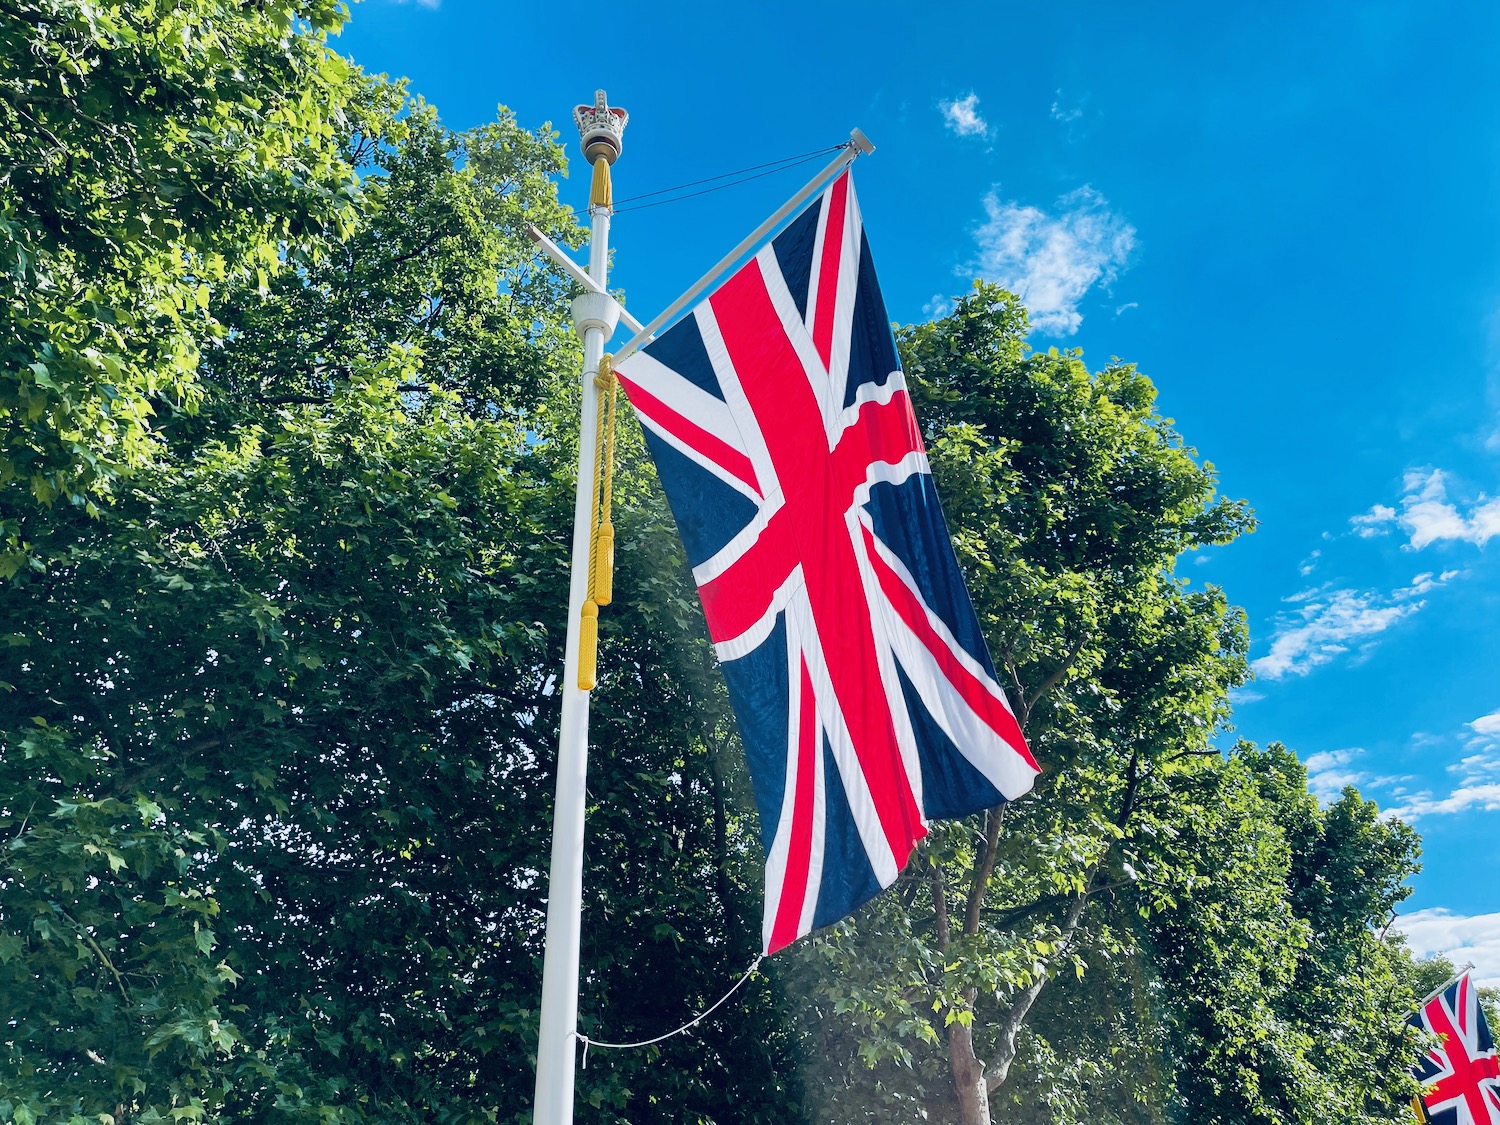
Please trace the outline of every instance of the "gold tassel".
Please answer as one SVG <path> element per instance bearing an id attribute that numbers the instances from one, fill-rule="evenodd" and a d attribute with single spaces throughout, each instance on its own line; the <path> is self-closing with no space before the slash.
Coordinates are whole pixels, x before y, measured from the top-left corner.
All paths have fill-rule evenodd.
<path id="1" fill-rule="evenodd" d="M 581 615 L 581 624 L 578 681 L 578 688 L 583 691 L 593 691 L 597 682 L 598 633 L 598 612 L 594 599 L 589 599 L 583 605 Z"/>
<path id="2" fill-rule="evenodd" d="M 590 203 L 591 207 L 601 207 L 612 208 L 612 192 L 610 166 L 608 161 L 601 157 L 594 161 Z"/>
<path id="3" fill-rule="evenodd" d="M 593 587 L 595 603 L 599 606 L 608 606 L 612 600 L 612 578 L 614 563 L 614 529 L 607 517 L 597 530 L 597 543 L 594 559 L 595 566 Z"/>

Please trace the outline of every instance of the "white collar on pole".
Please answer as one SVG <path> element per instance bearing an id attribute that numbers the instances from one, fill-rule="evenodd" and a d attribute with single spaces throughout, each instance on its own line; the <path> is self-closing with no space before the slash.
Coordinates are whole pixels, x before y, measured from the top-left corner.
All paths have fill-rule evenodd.
<path id="1" fill-rule="evenodd" d="M 828 181 L 860 155 L 874 152 L 874 146 L 858 128 L 851 131 L 851 138 L 836 157 L 784 204 L 753 231 L 691 287 L 613 354 L 617 365 L 652 339 L 654 335 L 685 308 L 725 272 L 737 263 L 770 232 L 780 224 Z"/>

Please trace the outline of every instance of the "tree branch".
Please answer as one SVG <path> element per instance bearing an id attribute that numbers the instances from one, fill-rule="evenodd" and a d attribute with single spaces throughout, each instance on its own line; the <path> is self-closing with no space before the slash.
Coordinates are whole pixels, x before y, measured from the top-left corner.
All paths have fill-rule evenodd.
<path id="1" fill-rule="evenodd" d="M 963 933 L 967 935 L 977 934 L 981 917 L 981 910 L 989 878 L 993 870 L 998 848 L 998 841 L 1007 806 L 1001 806 L 987 811 L 984 845 L 974 869 L 967 902 Z"/>
<path id="2" fill-rule="evenodd" d="M 1016 1054 L 1016 1038 L 1026 1016 L 1050 978 L 1050 963 L 1054 963 L 1059 955 L 1066 950 L 1080 923 L 1088 898 L 1086 893 L 1074 897 L 1072 906 L 1062 928 L 1062 936 L 1058 952 L 1032 983 L 1016 997 L 1001 1019 L 996 1058 L 985 1070 L 983 1078 L 992 1087 L 1003 1084 Z"/>
<path id="3" fill-rule="evenodd" d="M 940 952 L 946 953 L 950 942 L 950 925 L 945 898 L 946 887 L 941 864 L 935 857 L 932 863 L 931 881 L 936 917 L 936 934 Z"/>
<path id="4" fill-rule="evenodd" d="M 1141 779 L 1139 752 L 1133 749 L 1128 770 L 1127 787 L 1116 823 L 1117 827 L 1123 829 L 1135 809 L 1135 804 L 1138 786 Z"/>
<path id="5" fill-rule="evenodd" d="M 1059 666 L 1042 683 L 1025 703 L 1025 711 L 1029 715 L 1035 704 L 1063 678 L 1071 668 L 1091 634 L 1088 630 L 1084 630 L 1070 649 Z"/>
<path id="6" fill-rule="evenodd" d="M 1015 693 L 1014 698 L 1022 713 L 1019 717 L 1019 724 L 1024 728 L 1029 720 L 1030 708 L 1025 702 L 1026 693 L 1020 679 L 1018 669 L 1008 653 L 1004 658 L 1004 665 L 1010 676 Z"/>
<path id="7" fill-rule="evenodd" d="M 292 404 L 325 405 L 331 403 L 331 396 L 297 395 L 263 396 L 254 396 L 253 401 L 261 405 L 287 405 Z"/>
<path id="8" fill-rule="evenodd" d="M 116 797 L 123 799 L 142 782 L 163 771 L 164 762 L 158 759 L 140 765 L 116 778 L 111 788 Z M 222 745 L 222 739 L 214 736 L 208 736 L 180 746 L 181 753 L 176 756 L 176 760 L 180 763 L 186 760 L 187 755 L 217 748 Z"/>
<path id="9" fill-rule="evenodd" d="M 100 961 L 113 976 L 118 989 L 126 1004 L 130 1004 L 130 997 L 124 980 L 121 974 L 84 926 L 67 912 L 60 909 L 59 913 L 76 928 L 79 935 Z"/>

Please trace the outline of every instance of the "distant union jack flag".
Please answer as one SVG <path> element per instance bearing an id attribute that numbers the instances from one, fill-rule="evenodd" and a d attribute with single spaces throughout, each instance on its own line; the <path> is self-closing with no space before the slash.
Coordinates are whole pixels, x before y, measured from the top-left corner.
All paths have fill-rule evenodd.
<path id="1" fill-rule="evenodd" d="M 932 818 L 956 817 L 999 804 L 1029 790 L 1038 771 L 996 677 L 947 535 L 847 170 L 772 242 L 672 329 L 619 366 L 620 381 L 640 417 L 699 587 L 708 627 L 726 676 L 751 771 L 766 854 L 765 948 L 768 953 L 846 915 L 893 882 Z"/>
<path id="2" fill-rule="evenodd" d="M 1424 1087 L 1422 1099 L 1432 1125 L 1500 1125 L 1500 1063 L 1474 987 L 1467 973 L 1427 1002 L 1410 1022 L 1438 1037 L 1441 1045 L 1424 1052 L 1413 1072 Z"/>

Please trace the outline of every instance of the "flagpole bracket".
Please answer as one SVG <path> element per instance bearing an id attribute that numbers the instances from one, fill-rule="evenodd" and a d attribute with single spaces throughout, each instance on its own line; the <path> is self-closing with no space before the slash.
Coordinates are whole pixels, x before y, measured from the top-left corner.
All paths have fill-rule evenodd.
<path id="1" fill-rule="evenodd" d="M 607 342 L 613 336 L 621 316 L 621 307 L 608 293 L 586 292 L 574 298 L 571 306 L 575 330 L 582 340 L 590 328 L 597 328 L 603 333 L 602 339 Z"/>
<path id="2" fill-rule="evenodd" d="M 588 292 L 601 293 L 606 292 L 592 277 L 569 258 L 557 245 L 532 223 L 527 223 L 524 228 L 527 234 L 554 263 L 572 280 Z M 643 328 L 642 323 L 621 306 L 618 319 L 633 333 L 640 333 Z"/>

